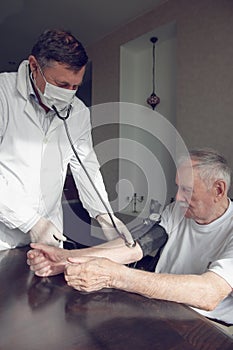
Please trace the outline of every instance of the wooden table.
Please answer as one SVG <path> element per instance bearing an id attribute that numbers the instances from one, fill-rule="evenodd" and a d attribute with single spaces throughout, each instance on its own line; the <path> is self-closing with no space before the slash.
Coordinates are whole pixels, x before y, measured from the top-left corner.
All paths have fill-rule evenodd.
<path id="1" fill-rule="evenodd" d="M 42 279 L 33 275 L 26 264 L 26 247 L 7 251 L 0 252 L 0 350 L 7 350 L 94 350 L 159 349 L 186 350 L 201 349 L 199 350 L 233 349 L 233 340 L 203 317 L 187 307 L 176 303 L 148 299 L 138 295 L 114 290 L 105 290 L 91 294 L 80 293 L 67 286 L 62 275 Z"/>

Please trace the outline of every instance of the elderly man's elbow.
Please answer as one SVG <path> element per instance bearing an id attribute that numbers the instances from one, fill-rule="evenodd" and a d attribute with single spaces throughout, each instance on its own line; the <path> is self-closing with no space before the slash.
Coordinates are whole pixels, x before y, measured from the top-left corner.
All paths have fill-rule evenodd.
<path id="1" fill-rule="evenodd" d="M 204 305 L 200 308 L 206 311 L 211 311 L 215 310 L 215 309 L 219 303 L 213 301 L 213 302 L 204 303 Z"/>
<path id="2" fill-rule="evenodd" d="M 215 296 L 208 296 L 210 297 L 203 298 L 202 305 L 198 306 L 202 309 L 206 311 L 211 311 L 215 310 L 215 309 L 224 298 L 223 297 Z"/>
<path id="3" fill-rule="evenodd" d="M 218 305 L 232 292 L 232 288 L 231 287 L 224 279 L 212 272 L 208 272 L 198 277 L 200 278 L 202 283 L 202 289 L 201 287 L 199 288 L 198 301 L 200 302 L 199 307 L 199 308 L 204 310 L 207 311 L 211 311 L 215 310 Z"/>

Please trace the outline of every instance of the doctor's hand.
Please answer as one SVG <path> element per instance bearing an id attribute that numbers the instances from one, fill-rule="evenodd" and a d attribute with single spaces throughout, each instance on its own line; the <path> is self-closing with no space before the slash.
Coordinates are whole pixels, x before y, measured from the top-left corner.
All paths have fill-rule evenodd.
<path id="1" fill-rule="evenodd" d="M 52 222 L 47 219 L 42 217 L 31 229 L 29 232 L 30 238 L 31 238 L 31 242 L 36 243 L 34 242 L 42 243 L 54 246 L 59 246 L 60 241 L 65 241 L 66 237 L 60 232 Z"/>
<path id="2" fill-rule="evenodd" d="M 121 269 L 127 268 L 125 266 L 114 262 L 106 258 L 96 258 L 85 256 L 77 258 L 68 258 L 69 264 L 66 265 L 64 275 L 68 285 L 79 291 L 91 292 L 99 290 L 103 288 L 114 288 L 114 285 L 116 285 L 116 281 L 120 278 Z"/>
<path id="3" fill-rule="evenodd" d="M 64 272 L 65 266 L 67 263 L 67 259 L 70 255 L 70 251 L 60 248 L 32 242 L 30 246 L 34 249 L 28 251 L 27 256 L 27 263 L 30 267 L 30 270 L 35 272 L 35 275 L 42 277 L 46 277 L 56 275 Z"/>
<path id="4" fill-rule="evenodd" d="M 106 213 L 107 214 L 102 214 L 97 216 L 97 218 L 96 218 L 100 225 L 105 235 L 105 236 L 108 240 L 112 240 L 118 238 L 119 236 L 125 240 L 129 243 L 134 244 L 134 242 L 131 234 L 125 224 L 120 220 L 113 214 L 111 214 L 114 222 L 119 232 L 119 234 L 117 231 L 113 226 L 112 222 L 109 215 Z"/>

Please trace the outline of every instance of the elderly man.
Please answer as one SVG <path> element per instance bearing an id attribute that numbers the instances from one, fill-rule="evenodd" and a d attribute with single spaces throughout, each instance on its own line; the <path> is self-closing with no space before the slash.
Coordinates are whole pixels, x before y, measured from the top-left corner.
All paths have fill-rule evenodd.
<path id="1" fill-rule="evenodd" d="M 210 318 L 233 324 L 233 300 L 232 296 L 233 276 L 233 206 L 227 195 L 230 184 L 230 170 L 225 159 L 215 151 L 207 150 L 195 150 L 190 152 L 190 158 L 183 159 L 178 168 L 176 179 L 177 187 L 176 201 L 167 207 L 162 214 L 161 225 L 167 230 L 168 240 L 162 252 L 154 273 L 128 268 L 124 264 L 141 259 L 143 255 L 143 247 L 138 243 L 134 249 L 128 249 L 120 239 L 99 246 L 78 251 L 68 252 L 57 248 L 40 245 L 32 245 L 33 249 L 28 254 L 28 262 L 37 275 L 42 276 L 50 275 L 64 271 L 67 284 L 78 290 L 90 292 L 104 288 L 115 288 L 143 295 L 147 297 L 172 301 L 186 304 L 196 308 L 198 312 Z"/>

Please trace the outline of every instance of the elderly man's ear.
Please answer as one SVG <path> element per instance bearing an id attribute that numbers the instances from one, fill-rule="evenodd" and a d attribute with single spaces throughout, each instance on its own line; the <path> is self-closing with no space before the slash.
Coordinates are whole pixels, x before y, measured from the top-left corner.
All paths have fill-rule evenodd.
<path id="1" fill-rule="evenodd" d="M 214 189 L 216 202 L 222 199 L 222 198 L 226 196 L 227 187 L 225 181 L 221 180 L 216 180 L 214 183 Z"/>

